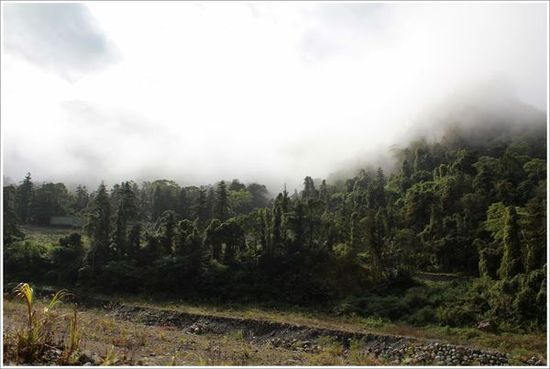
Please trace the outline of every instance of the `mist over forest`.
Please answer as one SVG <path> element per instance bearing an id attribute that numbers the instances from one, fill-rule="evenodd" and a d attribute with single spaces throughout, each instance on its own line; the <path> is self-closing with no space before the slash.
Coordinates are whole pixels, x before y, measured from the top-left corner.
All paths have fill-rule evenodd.
<path id="1" fill-rule="evenodd" d="M 177 365 L 547 365 L 547 274 L 548 3 L 536 2 L 329 3 L 321 2 L 158 2 L 14 3 L 2 4 L 2 71 L 3 281 L 4 363 L 11 365 Z M 49 303 L 42 297 L 57 289 Z"/>
<path id="2" fill-rule="evenodd" d="M 520 114 L 531 115 L 522 103 L 546 113 L 547 90 L 545 15 L 542 4 L 448 4 L 328 4 L 322 3 L 302 4 L 138 4 L 129 13 L 123 4 L 78 4 L 6 5 L 3 94 L 4 177 L 17 182 L 29 170 L 38 181 L 62 181 L 74 188 L 78 183 L 94 187 L 102 181 L 112 185 L 131 178 L 137 182 L 169 178 L 183 185 L 197 185 L 236 178 L 246 182 L 263 182 L 274 195 L 286 184 L 290 190 L 299 187 L 304 177 L 325 178 L 343 170 L 349 173 L 370 164 L 392 170 L 391 146 L 404 145 L 420 136 L 437 137 L 451 124 L 523 124 Z M 117 12 L 125 13 L 124 25 L 120 24 Z M 58 37 L 65 32 L 71 37 Z"/>

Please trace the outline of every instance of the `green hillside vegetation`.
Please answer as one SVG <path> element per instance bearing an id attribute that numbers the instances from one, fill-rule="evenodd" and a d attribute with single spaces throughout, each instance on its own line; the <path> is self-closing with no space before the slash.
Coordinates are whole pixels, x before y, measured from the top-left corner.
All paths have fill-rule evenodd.
<path id="1" fill-rule="evenodd" d="M 219 303 L 263 303 L 320 307 L 339 314 L 353 314 L 424 326 L 474 327 L 483 320 L 495 329 L 522 332 L 542 332 L 546 326 L 546 128 L 542 124 L 511 130 L 505 126 L 477 133 L 451 130 L 438 141 L 417 140 L 395 151 L 396 169 L 387 174 L 380 168 L 363 168 L 354 177 L 328 182 L 305 177 L 302 191 L 290 195 L 286 189 L 271 199 L 266 187 L 257 183 L 243 184 L 237 179 L 212 185 L 182 187 L 169 179 L 139 184 L 129 181 L 107 188 L 103 183 L 92 193 L 80 185 L 72 194 L 63 183 L 33 183 L 30 173 L 18 186 L 4 186 L 4 281 L 25 281 L 66 286 L 83 286 L 99 293 L 162 293 L 189 300 Z M 81 216 L 85 226 L 49 245 L 25 234 L 24 227 L 48 225 L 52 216 Z M 413 278 L 419 272 L 448 273 L 462 277 L 454 282 L 434 283 Z"/>

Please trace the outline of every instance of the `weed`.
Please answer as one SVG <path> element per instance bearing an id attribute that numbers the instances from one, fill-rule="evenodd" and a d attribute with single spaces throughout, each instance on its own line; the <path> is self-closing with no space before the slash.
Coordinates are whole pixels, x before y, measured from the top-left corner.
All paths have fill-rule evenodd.
<path id="1" fill-rule="evenodd" d="M 69 337 L 68 341 L 65 346 L 65 349 L 63 353 L 61 362 L 67 364 L 71 363 L 74 354 L 78 351 L 82 337 L 82 331 L 77 327 L 77 313 L 76 308 L 73 311 L 73 315 L 70 321 L 69 326 Z"/>
<path id="2" fill-rule="evenodd" d="M 229 334 L 232 339 L 242 341 L 240 340 L 244 340 L 245 336 L 244 331 L 241 329 L 237 330 L 235 330 L 230 332 Z"/>
<path id="3" fill-rule="evenodd" d="M 16 331 L 15 338 L 16 344 L 15 353 L 16 361 L 24 363 L 33 363 L 38 361 L 42 358 L 45 351 L 55 345 L 53 341 L 53 333 L 51 329 L 51 324 L 54 317 L 53 310 L 68 294 L 65 290 L 58 291 L 44 308 L 40 317 L 37 314 L 34 308 L 35 298 L 34 289 L 27 283 L 20 283 L 14 290 L 15 294 L 25 302 L 27 315 L 26 318 L 27 324 L 26 328 Z M 74 320 L 69 327 L 69 334 L 70 340 L 69 345 L 71 355 L 78 350 L 80 339 L 77 334 L 76 325 L 76 314 Z"/>
<path id="4" fill-rule="evenodd" d="M 100 365 L 104 366 L 108 366 L 115 365 L 117 361 L 114 345 L 112 345 L 108 351 L 107 351 L 105 356 L 102 360 L 100 364 Z"/>
<path id="5" fill-rule="evenodd" d="M 176 366 L 176 364 L 177 352 L 174 356 L 173 354 L 170 364 L 170 366 Z"/>

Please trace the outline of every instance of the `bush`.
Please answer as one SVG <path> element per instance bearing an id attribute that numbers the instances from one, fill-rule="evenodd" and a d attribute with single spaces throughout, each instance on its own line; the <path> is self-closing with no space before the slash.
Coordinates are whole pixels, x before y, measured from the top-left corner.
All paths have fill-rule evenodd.
<path id="1" fill-rule="evenodd" d="M 16 242 L 4 249 L 4 271 L 6 280 L 20 280 L 41 281 L 45 280 L 45 275 L 51 268 L 51 264 L 47 254 L 47 249 L 42 245 L 27 240 Z"/>
<path id="2" fill-rule="evenodd" d="M 414 313 L 408 318 L 408 322 L 415 325 L 420 326 L 431 324 L 437 322 L 436 313 L 433 307 L 429 306 L 425 306 L 420 309 Z"/>

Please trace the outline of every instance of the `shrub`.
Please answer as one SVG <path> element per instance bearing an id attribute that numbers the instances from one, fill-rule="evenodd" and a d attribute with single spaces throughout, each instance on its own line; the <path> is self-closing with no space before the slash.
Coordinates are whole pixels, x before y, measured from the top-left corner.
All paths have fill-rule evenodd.
<path id="1" fill-rule="evenodd" d="M 51 268 L 51 264 L 47 256 L 47 250 L 45 246 L 26 240 L 17 242 L 4 249 L 4 272 L 7 280 L 25 280 L 40 281 L 45 279 L 45 275 Z"/>

